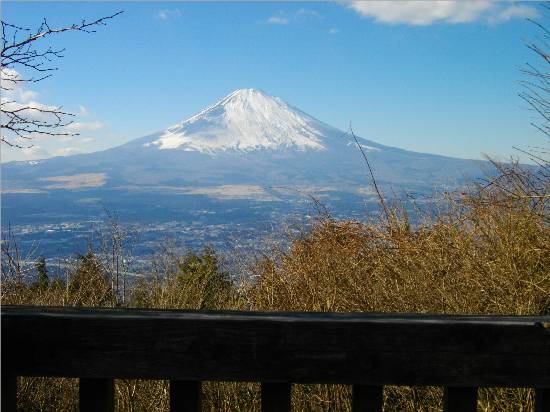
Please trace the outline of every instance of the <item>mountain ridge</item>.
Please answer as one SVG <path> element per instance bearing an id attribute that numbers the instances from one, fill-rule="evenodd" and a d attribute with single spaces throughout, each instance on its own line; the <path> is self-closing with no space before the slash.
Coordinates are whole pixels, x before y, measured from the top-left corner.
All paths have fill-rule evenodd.
<path id="1" fill-rule="evenodd" d="M 101 173 L 104 178 L 98 179 L 104 188 L 113 188 L 160 185 L 208 186 L 226 184 L 284 185 L 364 186 L 367 178 L 364 161 L 354 139 L 348 134 L 317 119 L 277 98 L 255 89 L 238 89 L 187 119 L 165 129 L 103 151 L 27 162 L 10 162 L 2 165 L 2 185 L 8 189 L 42 189 L 53 186 L 47 182 L 60 177 Z M 479 165 L 484 162 L 415 152 L 383 145 L 357 136 L 358 143 L 366 150 L 380 185 L 396 189 L 431 191 L 435 186 L 457 186 L 467 178 L 479 176 Z"/>

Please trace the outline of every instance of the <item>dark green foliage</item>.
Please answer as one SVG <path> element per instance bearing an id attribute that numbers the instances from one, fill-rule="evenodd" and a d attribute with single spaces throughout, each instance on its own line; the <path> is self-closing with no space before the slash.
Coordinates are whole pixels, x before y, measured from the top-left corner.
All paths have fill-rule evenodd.
<path id="1" fill-rule="evenodd" d="M 131 306 L 140 307 L 174 308 L 189 309 L 218 309 L 236 306 L 239 298 L 234 284 L 230 281 L 229 274 L 223 270 L 215 252 L 211 247 L 207 247 L 200 253 L 190 251 L 178 259 L 175 267 L 167 270 L 150 279 L 141 279 L 136 282 L 132 290 Z"/>
<path id="2" fill-rule="evenodd" d="M 45 289 L 48 287 L 49 283 L 48 270 L 47 271 L 46 261 L 44 257 L 42 257 L 35 263 L 35 267 L 37 271 L 38 277 L 38 287 L 41 289 Z"/>
<path id="3" fill-rule="evenodd" d="M 219 275 L 223 277 L 223 274 L 219 273 L 219 265 L 215 250 L 211 247 L 208 246 L 204 248 L 202 255 L 195 252 L 189 252 L 179 261 L 178 267 L 181 273 L 180 276 L 205 276 Z"/>
<path id="4" fill-rule="evenodd" d="M 215 252 L 211 247 L 205 247 L 202 253 L 189 252 L 182 258 L 178 264 L 179 272 L 176 277 L 178 286 L 183 290 L 189 290 L 191 294 L 193 290 L 202 292 L 200 298 L 197 302 L 196 309 L 203 309 L 216 308 L 221 298 L 227 296 L 233 288 L 227 273 L 222 270 Z"/>
<path id="5" fill-rule="evenodd" d="M 95 254 L 90 250 L 86 255 L 82 255 L 78 257 L 77 265 L 69 275 L 68 282 L 68 291 L 72 301 L 75 306 L 113 306 L 115 297 L 110 284 L 100 263 Z"/>

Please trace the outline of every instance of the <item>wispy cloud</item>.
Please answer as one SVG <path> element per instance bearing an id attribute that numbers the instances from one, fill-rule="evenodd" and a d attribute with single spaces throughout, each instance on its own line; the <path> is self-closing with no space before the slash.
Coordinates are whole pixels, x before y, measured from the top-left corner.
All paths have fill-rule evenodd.
<path id="1" fill-rule="evenodd" d="M 373 19 L 378 22 L 390 24 L 429 25 L 435 23 L 445 23 L 454 24 L 481 21 L 492 23 L 504 22 L 514 18 L 533 17 L 537 16 L 537 10 L 529 6 L 519 6 L 514 4 L 484 0 L 440 1 L 427 0 L 403 1 L 396 2 L 392 1 L 365 1 L 355 0 L 342 3 L 364 17 Z"/>
<path id="2" fill-rule="evenodd" d="M 79 105 L 79 115 L 84 117 L 89 115 L 89 111 L 88 110 L 85 106 L 81 105 Z"/>
<path id="3" fill-rule="evenodd" d="M 72 133 L 79 133 L 83 132 L 96 131 L 103 128 L 104 124 L 98 121 L 93 121 L 95 122 L 74 122 L 66 126 L 66 130 Z"/>
<path id="4" fill-rule="evenodd" d="M 42 159 L 46 158 L 51 157 L 51 154 L 46 150 L 40 146 L 38 145 L 33 145 L 33 146 L 26 148 L 25 148 L 18 150 L 18 154 L 19 154 L 23 156 L 20 156 L 27 160 L 31 160 Z"/>
<path id="5" fill-rule="evenodd" d="M 82 150 L 79 149 L 74 147 L 63 147 L 65 148 L 60 148 L 56 149 L 51 152 L 51 156 L 68 156 L 76 154 L 82 153 Z"/>
<path id="6" fill-rule="evenodd" d="M 180 17 L 182 15 L 182 11 L 179 9 L 160 9 L 155 15 L 155 19 L 160 20 L 166 21 L 167 20 Z"/>
<path id="7" fill-rule="evenodd" d="M 320 20 L 324 18 L 321 14 L 316 11 L 311 9 L 302 8 L 293 13 L 285 13 L 281 11 L 276 15 L 270 17 L 265 21 L 267 24 L 282 25 L 287 25 L 293 23 L 301 23 L 309 19 L 315 19 Z"/>
<path id="8" fill-rule="evenodd" d="M 13 140 L 24 147 L 23 149 L 15 149 L 6 147 L 2 155 L 2 161 L 21 160 L 32 160 L 43 159 L 55 156 L 65 156 L 83 152 L 78 147 L 65 147 L 69 145 L 80 145 L 89 144 L 96 141 L 96 136 L 90 136 L 91 133 L 105 128 L 105 124 L 90 117 L 90 111 L 83 105 L 78 105 L 76 111 L 66 110 L 77 114 L 78 121 L 65 125 L 61 125 L 50 130 L 60 134 L 50 135 L 30 132 L 26 134 L 32 140 L 22 140 L 13 135 Z M 55 115 L 47 112 L 59 110 L 59 107 L 42 103 L 37 92 L 27 89 L 28 83 L 16 70 L 3 68 L 0 72 L 0 79 L 2 86 L 2 93 L 0 101 L 4 110 L 18 110 L 20 115 L 29 120 L 49 124 L 56 124 L 59 120 Z M 88 121 L 81 120 L 86 117 Z M 78 138 L 73 134 L 79 134 Z"/>
<path id="9" fill-rule="evenodd" d="M 0 72 L 0 80 L 2 88 L 2 100 L 16 101 L 21 103 L 25 103 L 36 99 L 40 96 L 37 92 L 27 89 L 24 86 L 25 82 L 19 72 L 10 68 L 3 68 Z"/>
<path id="10" fill-rule="evenodd" d="M 4 94 L 0 99 L 0 100 L 4 110 L 13 112 L 16 111 L 21 118 L 41 123 L 47 123 L 54 124 L 59 121 L 56 115 L 51 113 L 59 109 L 58 107 L 43 104 L 34 100 L 21 102 L 14 100 L 8 95 L 7 98 Z M 28 132 L 26 135 L 34 138 L 33 133 Z M 40 134 L 36 135 L 40 137 Z"/>
<path id="11" fill-rule="evenodd" d="M 510 20 L 516 18 L 534 18 L 538 16 L 537 10 L 532 7 L 521 5 L 513 5 L 502 9 L 494 15 L 488 17 L 488 21 L 491 23 L 502 23 Z"/>
<path id="12" fill-rule="evenodd" d="M 298 20 L 303 19 L 310 17 L 320 20 L 324 18 L 324 16 L 318 12 L 314 10 L 311 9 L 301 8 L 294 14 L 294 18 Z"/>
<path id="13" fill-rule="evenodd" d="M 330 28 L 328 32 L 329 34 L 333 35 L 339 33 L 339 30 L 336 28 Z"/>
<path id="14" fill-rule="evenodd" d="M 268 18 L 266 22 L 269 24 L 280 25 L 287 25 L 289 22 L 290 21 L 286 18 L 274 16 L 272 16 Z"/>

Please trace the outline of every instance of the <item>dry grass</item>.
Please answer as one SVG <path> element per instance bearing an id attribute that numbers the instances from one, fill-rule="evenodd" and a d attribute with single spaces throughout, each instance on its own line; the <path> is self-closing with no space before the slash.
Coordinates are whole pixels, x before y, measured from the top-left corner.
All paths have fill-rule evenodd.
<path id="1" fill-rule="evenodd" d="M 525 196 L 523 183 L 528 177 L 519 173 L 515 179 L 485 188 L 476 187 L 454 199 L 448 195 L 436 217 L 426 217 L 419 226 L 412 229 L 404 215 L 394 210 L 389 218 L 366 224 L 354 221 L 336 221 L 329 218 L 320 219 L 313 228 L 292 240 L 290 249 L 276 248 L 259 261 L 255 269 L 257 280 L 246 293 L 255 310 L 366 312 L 409 312 L 420 313 L 538 315 L 550 313 L 550 231 L 548 225 L 547 197 Z M 386 410 L 432 411 L 441 409 L 441 391 L 434 388 L 385 388 Z M 480 390 L 479 409 L 485 411 L 507 411 L 532 410 L 533 392 L 525 389 L 511 390 Z M 340 388 L 329 394 L 327 389 L 318 388 L 314 396 L 301 395 L 307 400 L 298 402 L 299 410 L 349 410 L 349 402 L 346 389 Z"/>
<path id="2" fill-rule="evenodd" d="M 495 179 L 485 188 L 475 187 L 466 193 L 449 195 L 438 204 L 439 213 L 423 217 L 422 224 L 410 226 L 405 214 L 394 208 L 390 217 L 365 223 L 321 218 L 309 229 L 290 238 L 290 247 L 276 246 L 247 269 L 254 275 L 249 283 L 238 289 L 229 282 L 212 252 L 181 257 L 159 254 L 153 277 L 134 286 L 129 306 L 167 308 L 280 310 L 290 311 L 391 312 L 537 315 L 550 313 L 550 235 L 548 208 L 548 182 L 538 186 L 535 194 L 527 192 L 533 177 L 518 170 L 502 179 Z M 114 302 L 107 285 L 96 275 L 87 276 L 81 261 L 73 270 L 73 284 L 54 283 L 45 288 L 4 280 L 3 304 L 110 306 Z M 76 396 L 75 382 L 67 380 L 23 379 L 20 389 L 20 407 L 24 410 L 74 410 Z M 205 400 L 203 409 L 211 411 L 259 411 L 259 389 L 257 384 L 205 383 L 203 390 Z M 117 381 L 117 411 L 163 411 L 168 409 L 167 382 Z M 335 385 L 295 385 L 293 392 L 293 411 L 350 411 L 350 387 Z M 386 411 L 441 411 L 441 388 L 386 387 L 384 395 Z M 526 389 L 481 389 L 477 408 L 481 411 L 527 411 L 533 408 L 533 392 Z"/>

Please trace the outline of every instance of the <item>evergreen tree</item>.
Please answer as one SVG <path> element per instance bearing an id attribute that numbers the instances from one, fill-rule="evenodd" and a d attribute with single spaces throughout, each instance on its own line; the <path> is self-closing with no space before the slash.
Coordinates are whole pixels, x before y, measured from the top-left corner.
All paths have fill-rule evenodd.
<path id="1" fill-rule="evenodd" d="M 81 306 L 112 306 L 115 302 L 115 296 L 113 292 L 104 270 L 96 255 L 91 250 L 85 255 L 79 256 L 77 265 L 71 274 L 68 289 L 72 298 L 73 304 Z"/>
<path id="2" fill-rule="evenodd" d="M 37 271 L 38 275 L 38 284 L 39 288 L 43 289 L 47 288 L 49 284 L 49 280 L 47 268 L 46 261 L 44 257 L 42 257 L 35 263 L 35 267 Z"/>
<path id="3" fill-rule="evenodd" d="M 206 247 L 201 254 L 193 252 L 187 253 L 180 261 L 178 265 L 179 271 L 177 278 L 178 283 L 181 293 L 187 295 L 186 300 L 193 307 L 197 309 L 213 309 L 219 307 L 228 297 L 233 291 L 232 283 L 230 282 L 228 274 L 221 269 L 218 258 L 214 250 L 210 247 Z"/>

